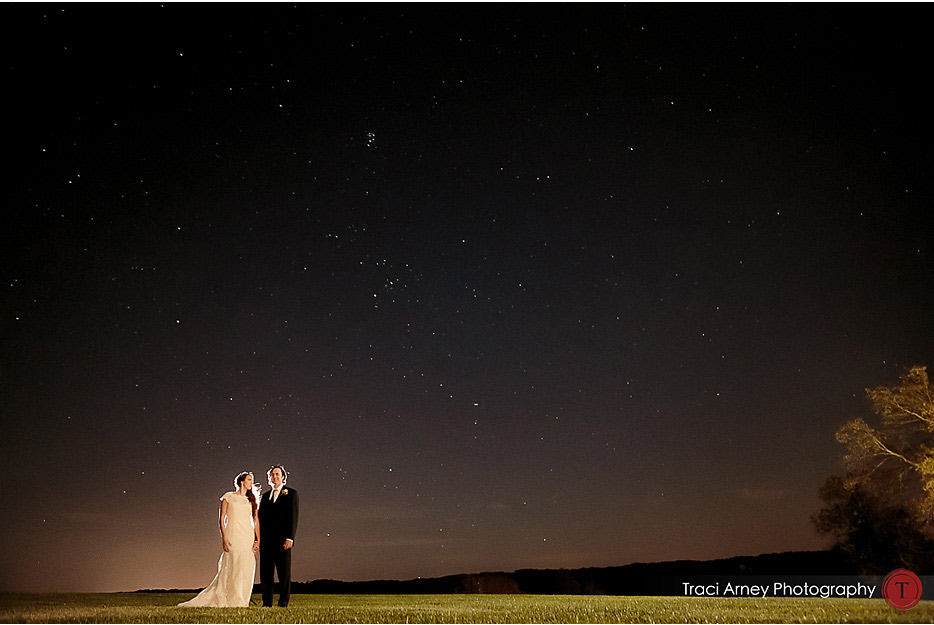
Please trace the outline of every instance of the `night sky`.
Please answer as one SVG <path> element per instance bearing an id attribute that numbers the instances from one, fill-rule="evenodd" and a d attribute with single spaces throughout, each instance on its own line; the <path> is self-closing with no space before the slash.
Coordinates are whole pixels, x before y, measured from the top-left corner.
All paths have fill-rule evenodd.
<path id="1" fill-rule="evenodd" d="M 905 366 L 934 365 L 931 149 L 930 36 L 923 5 L 709 5 L 9 4 L 3 7 L 7 169 L 0 236 L 3 296 L 0 300 L 0 466 L 8 484 L 0 516 L 0 590 L 100 591 L 204 586 L 217 571 L 217 501 L 238 473 L 284 463 L 302 502 L 292 579 L 397 579 L 516 568 L 610 566 L 639 561 L 710 558 L 827 547 L 808 520 L 819 508 L 818 487 L 840 464 L 834 431 L 852 416 L 869 416 L 864 388 L 894 382 Z"/>

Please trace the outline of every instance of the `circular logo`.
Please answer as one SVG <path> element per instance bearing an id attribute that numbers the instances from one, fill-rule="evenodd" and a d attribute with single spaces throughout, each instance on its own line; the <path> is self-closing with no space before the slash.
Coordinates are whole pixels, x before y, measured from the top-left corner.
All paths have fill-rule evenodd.
<path id="1" fill-rule="evenodd" d="M 910 571 L 903 569 L 896 569 L 889 573 L 882 584 L 882 594 L 888 604 L 896 610 L 907 610 L 913 607 L 920 601 L 922 593 L 922 586 L 919 577 Z"/>

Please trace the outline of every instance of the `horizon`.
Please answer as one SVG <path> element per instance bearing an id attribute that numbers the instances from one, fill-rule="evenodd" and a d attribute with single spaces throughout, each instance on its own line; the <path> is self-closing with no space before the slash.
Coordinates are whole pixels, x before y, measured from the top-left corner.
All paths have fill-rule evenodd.
<path id="1" fill-rule="evenodd" d="M 921 9 L 914 5 L 353 5 L 27 4 L 7 5 L 12 181 L 0 236 L 5 294 L 0 302 L 0 467 L 12 484 L 0 517 L 0 589 L 34 592 L 205 586 L 215 574 L 219 555 L 218 502 L 238 473 L 284 463 L 302 503 L 292 562 L 292 579 L 413 579 L 464 571 L 617 566 L 619 562 L 697 560 L 828 548 L 810 520 L 821 507 L 819 487 L 842 466 L 836 430 L 856 415 L 873 419 L 864 389 L 894 382 L 907 367 L 931 364 L 934 261 L 929 113 L 919 87 L 928 54 Z"/>
<path id="2" fill-rule="evenodd" d="M 810 551 L 790 551 L 786 552 L 739 555 L 709 560 L 669 560 L 653 562 L 646 562 L 642 561 L 602 567 L 544 568 L 522 568 L 511 570 L 464 571 L 437 576 L 427 577 L 421 576 L 399 579 L 386 579 L 344 580 L 329 578 L 319 578 L 311 580 L 292 580 L 292 584 L 313 584 L 319 582 L 333 582 L 345 584 L 389 583 L 439 580 L 452 577 L 494 575 L 504 574 L 508 575 L 526 571 L 546 572 L 551 571 L 574 571 L 612 569 L 648 565 L 658 565 L 688 563 L 710 563 L 734 560 L 744 560 L 772 556 L 824 553 L 831 553 L 833 549 Z M 199 592 L 204 587 L 192 588 L 142 588 L 129 591 L 107 591 L 109 592 Z M 259 587 L 258 575 L 253 587 Z M 293 589 L 292 593 L 301 594 L 298 590 Z"/>

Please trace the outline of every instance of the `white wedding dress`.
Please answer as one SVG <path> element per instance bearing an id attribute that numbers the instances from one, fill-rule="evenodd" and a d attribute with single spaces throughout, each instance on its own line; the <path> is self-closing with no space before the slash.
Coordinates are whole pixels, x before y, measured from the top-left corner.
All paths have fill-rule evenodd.
<path id="1" fill-rule="evenodd" d="M 222 499 L 228 501 L 227 516 L 227 537 L 231 544 L 230 551 L 222 552 L 218 565 L 218 572 L 212 582 L 192 600 L 177 604 L 181 607 L 248 607 L 253 590 L 256 561 L 253 551 L 254 535 L 252 520 L 252 506 L 247 497 L 232 491 L 224 494 Z"/>

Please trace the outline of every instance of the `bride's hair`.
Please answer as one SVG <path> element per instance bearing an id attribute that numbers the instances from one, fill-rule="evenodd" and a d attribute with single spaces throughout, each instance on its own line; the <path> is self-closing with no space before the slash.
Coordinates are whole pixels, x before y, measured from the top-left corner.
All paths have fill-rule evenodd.
<path id="1" fill-rule="evenodd" d="M 252 489 L 248 489 L 246 495 L 251 504 L 252 510 L 252 514 L 255 515 L 257 511 L 257 502 L 255 494 Z M 235 478 L 234 482 L 237 489 L 239 490 L 243 482 L 247 476 L 252 476 L 252 472 L 243 472 Z"/>

